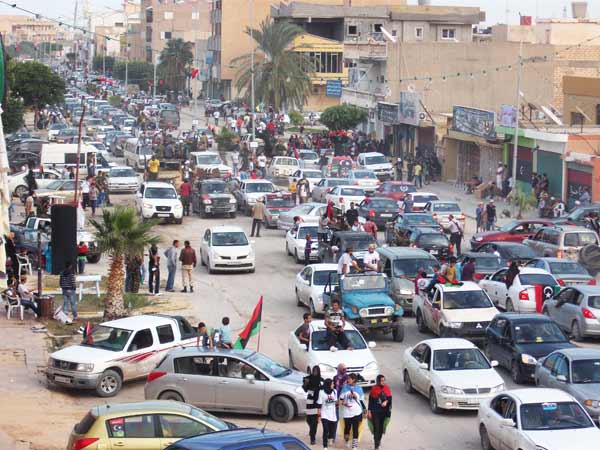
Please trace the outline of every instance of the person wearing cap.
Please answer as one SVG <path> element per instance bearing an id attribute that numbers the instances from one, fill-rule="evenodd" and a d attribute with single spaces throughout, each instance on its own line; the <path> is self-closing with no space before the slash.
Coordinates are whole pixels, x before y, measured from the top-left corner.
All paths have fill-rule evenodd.
<path id="1" fill-rule="evenodd" d="M 266 219 L 266 208 L 264 204 L 264 197 L 259 197 L 257 201 L 252 210 L 252 217 L 253 219 L 251 233 L 251 237 L 254 237 L 256 232 L 256 237 L 260 237 L 260 231 L 261 225 Z"/>
<path id="2" fill-rule="evenodd" d="M 486 231 L 488 231 L 492 230 L 494 225 L 496 221 L 496 207 L 494 201 L 494 199 L 490 199 L 489 203 L 486 206 L 487 220 L 486 227 Z"/>

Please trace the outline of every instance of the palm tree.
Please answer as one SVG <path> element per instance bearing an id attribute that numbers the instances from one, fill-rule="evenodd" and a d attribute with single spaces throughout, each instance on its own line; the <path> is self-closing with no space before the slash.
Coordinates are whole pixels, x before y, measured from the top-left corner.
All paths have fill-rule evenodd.
<path id="1" fill-rule="evenodd" d="M 296 37 L 304 32 L 299 26 L 286 22 L 263 21 L 258 29 L 247 28 L 245 33 L 252 37 L 256 43 L 254 67 L 255 89 L 255 96 L 256 102 L 272 106 L 281 111 L 291 108 L 298 108 L 303 106 L 311 89 L 310 73 L 314 72 L 313 64 L 305 53 L 294 51 L 293 42 Z M 231 63 L 238 67 L 238 76 L 237 87 L 247 100 L 250 96 L 252 72 L 251 55 L 247 54 L 234 59 Z"/>
<path id="2" fill-rule="evenodd" d="M 133 208 L 120 206 L 113 210 L 103 209 L 101 221 L 89 220 L 95 229 L 95 238 L 101 251 L 108 253 L 111 258 L 107 288 L 104 304 L 104 320 L 113 320 L 127 315 L 123 297 L 125 276 L 124 269 L 125 257 L 129 255 L 138 255 L 142 253 L 145 246 L 158 243 L 160 239 L 156 236 L 150 234 L 150 230 L 157 223 L 153 221 L 141 222 Z"/>
<path id="3" fill-rule="evenodd" d="M 171 89 L 177 91 L 182 91 L 185 87 L 185 82 L 189 72 L 194 57 L 193 50 L 193 43 L 187 42 L 180 38 L 169 40 L 160 55 L 160 63 L 158 68 L 162 77 L 164 77 L 166 85 Z"/>

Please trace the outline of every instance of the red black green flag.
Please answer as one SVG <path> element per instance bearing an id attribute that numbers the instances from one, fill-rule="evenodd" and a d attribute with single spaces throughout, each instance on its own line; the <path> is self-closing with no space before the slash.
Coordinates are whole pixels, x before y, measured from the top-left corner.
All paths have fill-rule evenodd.
<path id="1" fill-rule="evenodd" d="M 260 332 L 263 300 L 263 297 L 261 296 L 254 310 L 250 319 L 244 329 L 239 333 L 238 338 L 233 347 L 236 349 L 244 349 L 246 346 L 250 338 Z"/>

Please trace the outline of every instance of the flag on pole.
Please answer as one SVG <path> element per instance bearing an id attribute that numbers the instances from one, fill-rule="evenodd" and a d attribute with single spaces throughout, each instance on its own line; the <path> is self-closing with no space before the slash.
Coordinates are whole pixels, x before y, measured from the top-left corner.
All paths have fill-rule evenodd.
<path id="1" fill-rule="evenodd" d="M 243 330 L 239 333 L 238 338 L 233 347 L 236 349 L 244 349 L 248 342 L 251 337 L 257 334 L 260 334 L 261 324 L 262 309 L 263 301 L 263 297 L 261 296 L 254 310 L 250 319 Z"/>

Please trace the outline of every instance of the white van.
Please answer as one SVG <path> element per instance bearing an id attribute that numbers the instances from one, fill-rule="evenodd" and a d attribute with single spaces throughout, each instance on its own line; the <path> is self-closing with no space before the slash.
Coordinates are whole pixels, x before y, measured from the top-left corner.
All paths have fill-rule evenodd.
<path id="1" fill-rule="evenodd" d="M 151 159 L 153 154 L 152 147 L 150 143 L 145 144 L 140 142 L 138 138 L 130 138 L 125 142 L 123 156 L 125 160 L 125 165 L 132 167 L 137 170 L 144 170 L 147 161 Z"/>
<path id="2" fill-rule="evenodd" d="M 42 146 L 40 157 L 40 164 L 46 169 L 54 168 L 60 172 L 66 166 L 75 168 L 77 165 L 77 150 L 78 144 L 67 144 L 49 143 Z M 80 173 L 87 174 L 87 164 L 92 154 L 96 159 L 96 165 L 97 169 L 108 168 L 110 165 L 103 154 L 97 150 L 94 146 L 82 143 L 79 164 Z"/>

